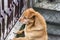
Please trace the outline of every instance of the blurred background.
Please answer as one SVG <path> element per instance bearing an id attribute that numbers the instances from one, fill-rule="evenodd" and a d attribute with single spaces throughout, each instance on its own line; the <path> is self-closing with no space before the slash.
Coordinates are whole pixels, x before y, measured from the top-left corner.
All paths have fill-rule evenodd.
<path id="1" fill-rule="evenodd" d="M 46 21 L 48 29 L 47 31 L 48 31 L 49 40 L 60 40 L 60 0 L 0 0 L 0 38 L 1 40 L 5 40 L 5 39 L 10 32 L 11 30 L 14 26 L 15 24 L 16 26 L 16 23 L 23 12 L 24 10 L 30 7 L 34 8 L 35 10 L 41 13 L 44 17 Z"/>

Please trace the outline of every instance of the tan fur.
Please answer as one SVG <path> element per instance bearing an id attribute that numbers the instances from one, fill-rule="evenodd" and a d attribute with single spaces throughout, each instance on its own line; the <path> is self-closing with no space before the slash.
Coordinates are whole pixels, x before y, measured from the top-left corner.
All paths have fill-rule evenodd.
<path id="1" fill-rule="evenodd" d="M 19 34 L 23 32 L 24 30 L 25 36 L 26 37 L 15 38 L 12 40 L 48 40 L 47 29 L 46 23 L 45 20 L 42 15 L 38 12 L 37 12 L 31 8 L 27 9 L 26 9 L 23 13 L 19 20 L 21 22 L 26 24 L 25 29 L 17 32 L 17 34 Z"/>

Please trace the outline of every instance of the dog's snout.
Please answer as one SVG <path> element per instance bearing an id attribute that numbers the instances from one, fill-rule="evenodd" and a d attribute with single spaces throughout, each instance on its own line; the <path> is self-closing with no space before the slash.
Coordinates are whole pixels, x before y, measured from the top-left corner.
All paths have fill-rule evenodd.
<path id="1" fill-rule="evenodd" d="M 22 19 L 19 19 L 19 23 L 21 20 Z"/>
<path id="2" fill-rule="evenodd" d="M 20 16 L 19 21 L 19 22 L 23 20 Z"/>

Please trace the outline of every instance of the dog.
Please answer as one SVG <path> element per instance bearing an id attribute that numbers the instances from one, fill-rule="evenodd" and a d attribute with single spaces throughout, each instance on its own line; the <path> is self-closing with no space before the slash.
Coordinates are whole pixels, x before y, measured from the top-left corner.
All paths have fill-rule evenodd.
<path id="1" fill-rule="evenodd" d="M 19 19 L 20 22 L 24 24 L 26 24 L 24 29 L 17 32 L 17 34 L 21 34 L 23 31 L 25 35 L 25 37 L 13 38 L 13 40 L 48 40 L 47 27 L 44 17 L 38 12 L 36 11 L 32 8 L 29 8 L 25 10 Z"/>

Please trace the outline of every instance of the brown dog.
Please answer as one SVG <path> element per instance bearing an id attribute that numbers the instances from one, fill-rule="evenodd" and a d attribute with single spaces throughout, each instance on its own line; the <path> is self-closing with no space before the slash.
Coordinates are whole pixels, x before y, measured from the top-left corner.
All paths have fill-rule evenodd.
<path id="1" fill-rule="evenodd" d="M 25 10 L 19 20 L 21 22 L 25 24 L 26 24 L 25 29 L 17 32 L 17 34 L 19 34 L 23 32 L 24 30 L 25 36 L 25 37 L 14 38 L 13 40 L 48 40 L 47 29 L 46 23 L 45 20 L 42 15 L 31 8 L 30 8 L 26 10 Z"/>

